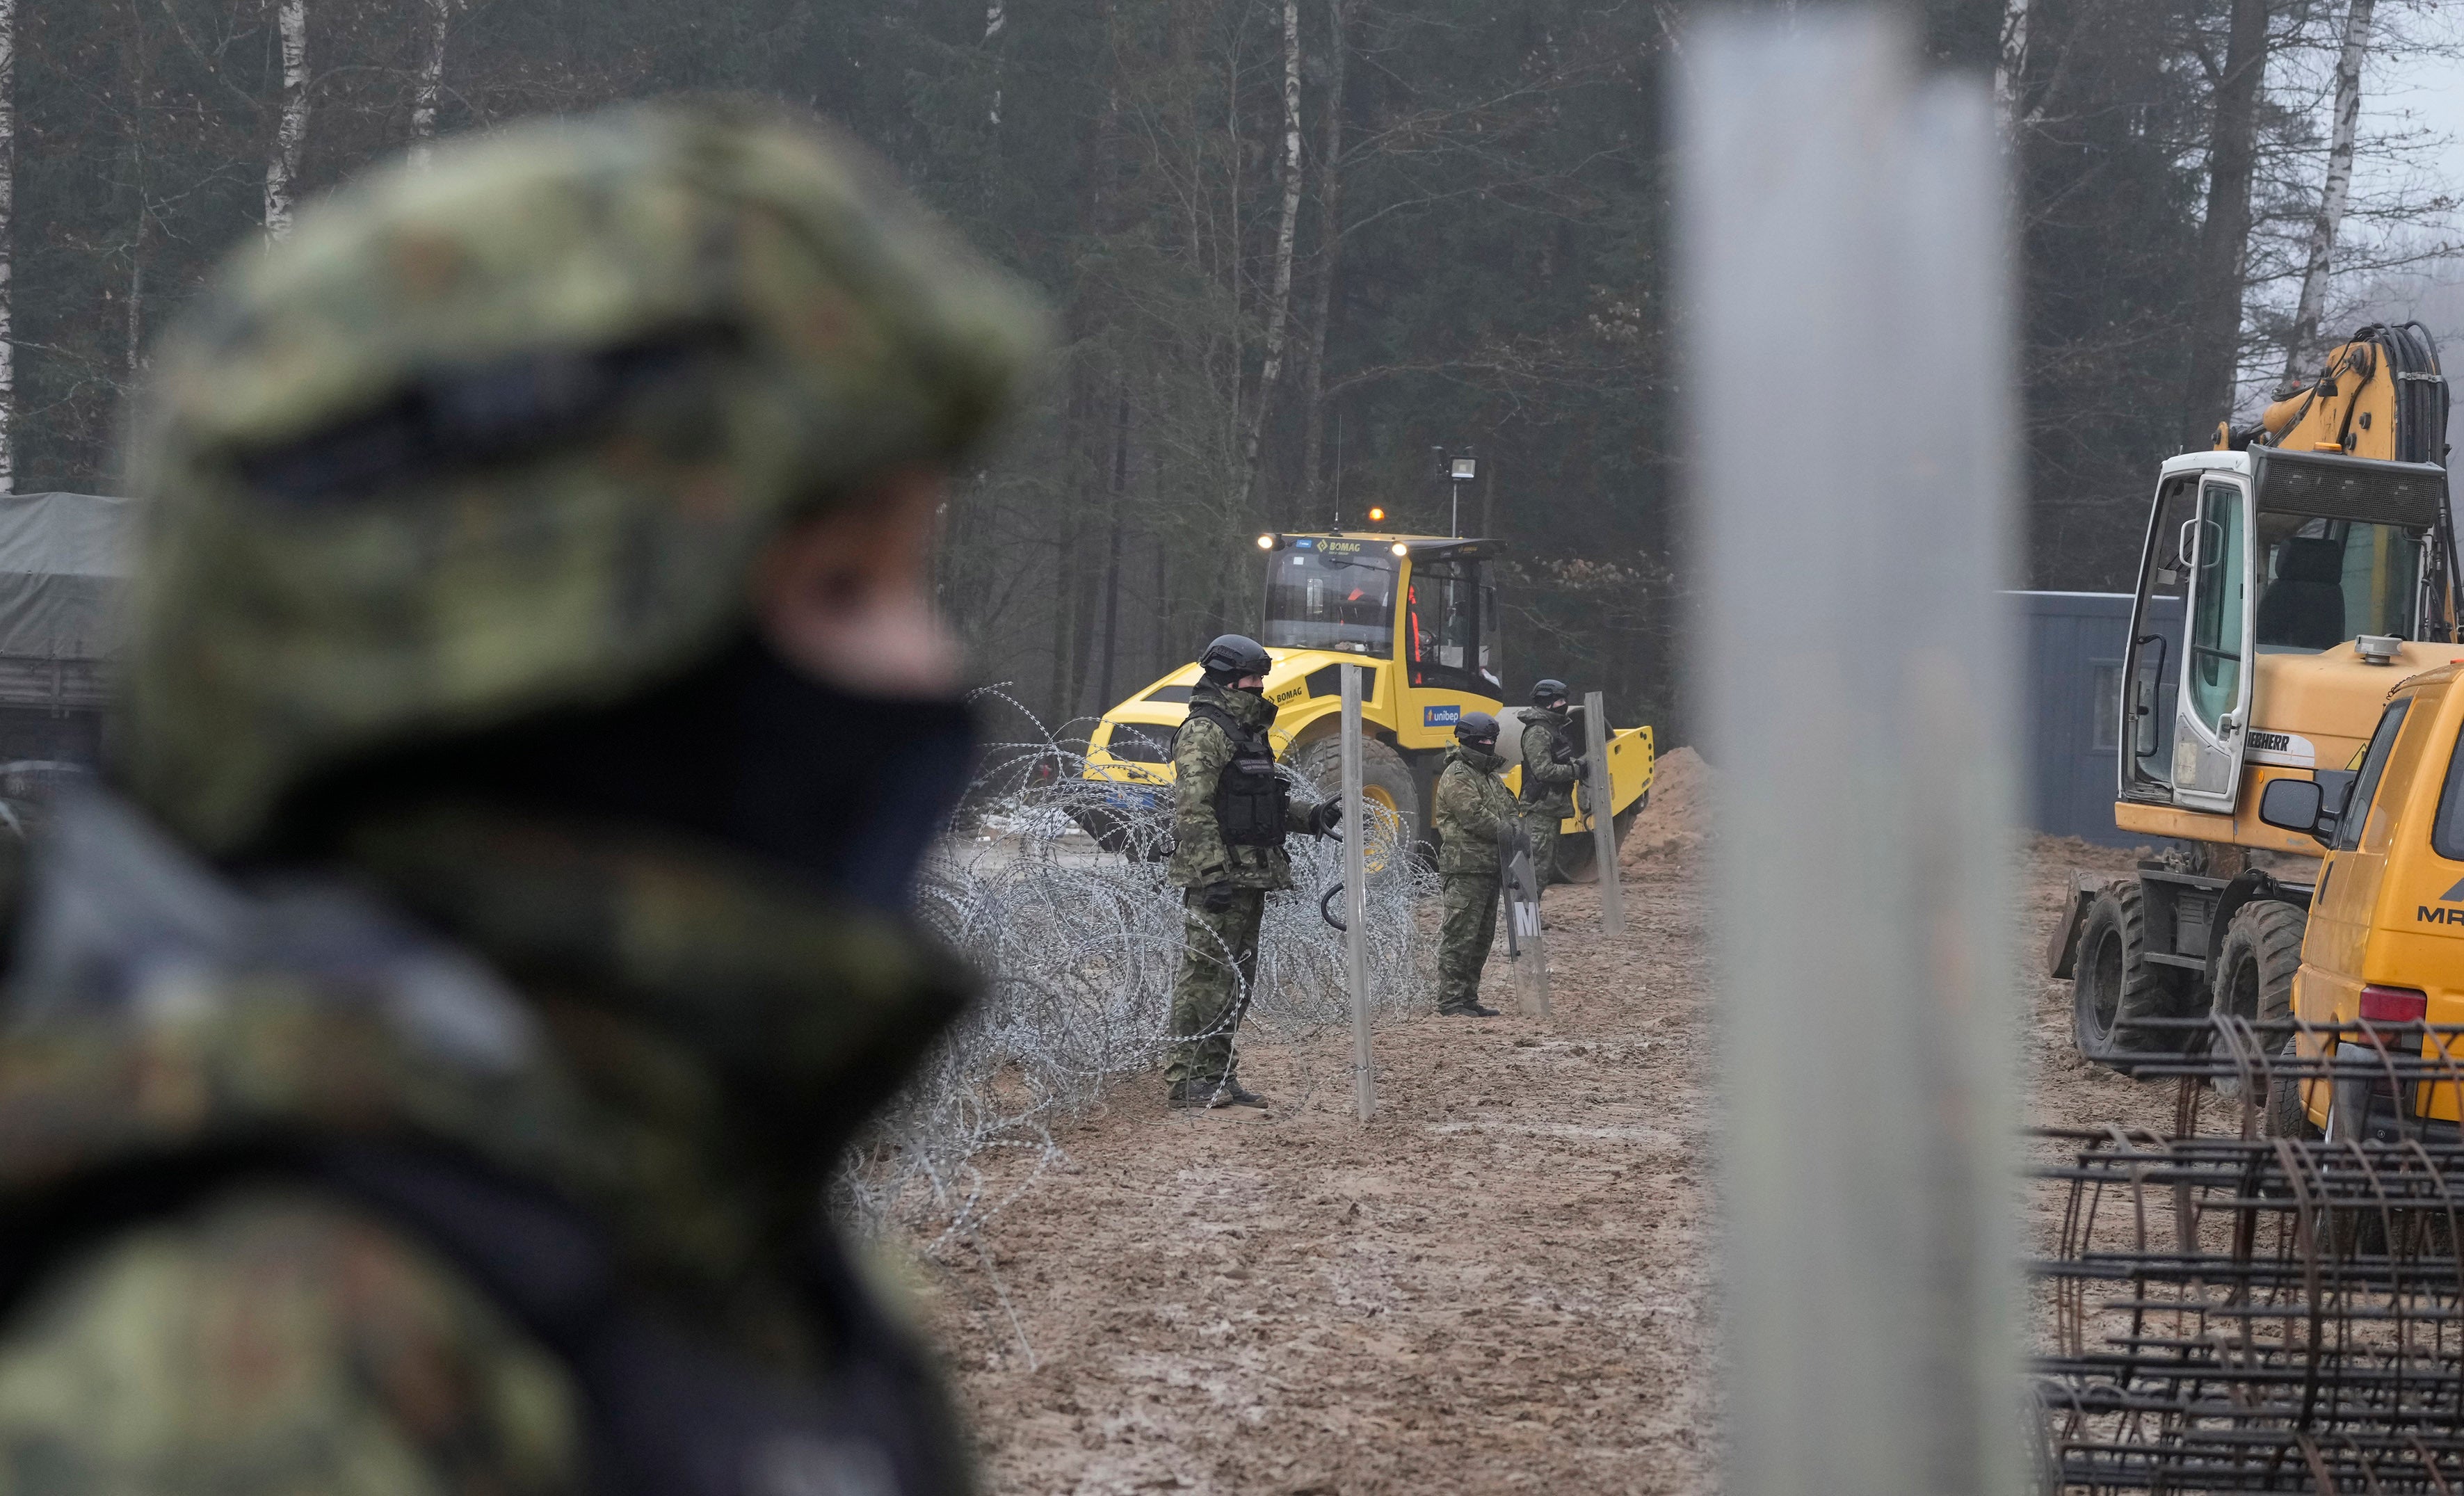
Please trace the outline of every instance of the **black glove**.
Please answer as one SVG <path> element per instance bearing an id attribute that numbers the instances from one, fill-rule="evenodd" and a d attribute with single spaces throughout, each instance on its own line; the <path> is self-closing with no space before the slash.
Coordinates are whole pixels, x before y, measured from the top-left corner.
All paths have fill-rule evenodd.
<path id="1" fill-rule="evenodd" d="M 1587 781 L 1590 773 L 1590 763 L 1587 756 L 1575 758 L 1570 761 L 1570 765 L 1573 770 L 1578 781 Z"/>
<path id="2" fill-rule="evenodd" d="M 1234 903 L 1234 888 L 1229 882 L 1218 882 L 1201 887 L 1199 901 L 1200 909 L 1209 913 L 1221 913 L 1228 911 Z"/>
<path id="3" fill-rule="evenodd" d="M 1333 835 L 1342 821 L 1343 803 L 1339 796 L 1326 800 L 1312 808 L 1309 820 L 1309 830 L 1321 838 Z"/>

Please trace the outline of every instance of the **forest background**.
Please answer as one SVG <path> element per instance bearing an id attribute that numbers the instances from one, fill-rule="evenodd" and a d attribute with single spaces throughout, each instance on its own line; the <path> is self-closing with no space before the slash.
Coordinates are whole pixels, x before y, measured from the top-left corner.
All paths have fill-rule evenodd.
<path id="1" fill-rule="evenodd" d="M 0 0 L 0 481 L 21 490 L 116 491 L 115 439 L 152 337 L 231 248 L 286 230 L 295 202 L 423 141 L 534 114 L 692 90 L 763 93 L 821 111 L 870 144 L 967 236 L 1049 295 L 1064 341 L 1034 413 L 952 492 L 936 561 L 942 602 L 966 635 L 978 671 L 1056 722 L 1097 711 L 1184 660 L 1214 632 L 1254 624 L 1258 531 L 1320 526 L 1383 505 L 1391 527 L 1444 532 L 1449 495 L 1432 452 L 1476 452 L 1463 526 L 1504 539 L 1508 686 L 1547 673 L 1608 691 L 1615 714 L 1683 741 L 1679 306 L 1670 305 L 1666 95 L 1685 64 L 1682 0 Z M 2401 128 L 2337 129 L 2340 74 L 2360 36 L 2373 67 L 2446 47 L 2434 0 L 1910 0 L 1941 62 L 1992 73 L 2013 142 L 2031 586 L 2107 590 L 2128 584 L 2155 464 L 2275 388 L 2319 341 L 2446 262 L 2451 202 L 2435 175 L 2407 168 L 2438 143 Z M 1770 389 L 1773 427 L 1807 400 L 1856 401 L 1891 419 L 1891 370 L 1868 369 L 1838 389 Z M 2339 155 L 2362 186 L 2336 204 Z"/>

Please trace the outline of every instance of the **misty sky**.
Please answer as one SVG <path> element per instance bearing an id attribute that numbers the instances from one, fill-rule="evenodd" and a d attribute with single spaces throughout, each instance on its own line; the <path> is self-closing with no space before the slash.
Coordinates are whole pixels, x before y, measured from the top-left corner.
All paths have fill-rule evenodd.
<path id="1" fill-rule="evenodd" d="M 2464 200 L 2464 57 L 2413 56 L 2372 67 L 2364 74 L 2365 130 L 2419 128 L 2444 138 L 2414 165 L 2418 187 Z M 2456 261 L 2408 278 L 2411 286 L 2387 302 L 2363 309 L 2364 317 L 2421 319 L 2439 341 L 2443 365 L 2464 369 L 2464 261 Z M 2451 423 L 2451 440 L 2464 444 L 2464 401 L 2459 401 Z M 2438 230 L 2451 241 L 2464 241 L 2464 212 Z M 2357 180 L 2357 196 L 2368 193 L 2371 183 Z M 2246 386 L 2247 397 L 2265 398 L 2261 388 Z M 2346 285 L 2345 292 L 2358 295 L 2364 288 Z M 2350 325 L 2333 329 L 2349 333 Z"/>

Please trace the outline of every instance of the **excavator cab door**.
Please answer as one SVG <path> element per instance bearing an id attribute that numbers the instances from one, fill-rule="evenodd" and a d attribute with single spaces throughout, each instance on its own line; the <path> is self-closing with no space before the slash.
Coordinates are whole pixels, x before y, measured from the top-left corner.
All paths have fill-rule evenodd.
<path id="1" fill-rule="evenodd" d="M 2140 572 L 2121 686 L 2119 719 L 2123 726 L 2119 789 L 2122 799 L 2168 804 L 2173 801 L 2171 771 L 2190 571 L 2178 547 L 2194 533 L 2184 524 L 2198 516 L 2199 473 L 2167 476 L 2157 493 Z"/>
<path id="2" fill-rule="evenodd" d="M 2229 813 L 2233 809 L 2247 743 L 2253 681 L 2255 592 L 2251 538 L 2255 524 L 2249 480 L 2234 473 L 2207 473 L 2200 478 L 2193 514 L 2183 520 L 2174 539 L 2175 552 L 2187 573 L 2186 615 L 2169 776 L 2175 803 L 2189 808 Z"/>

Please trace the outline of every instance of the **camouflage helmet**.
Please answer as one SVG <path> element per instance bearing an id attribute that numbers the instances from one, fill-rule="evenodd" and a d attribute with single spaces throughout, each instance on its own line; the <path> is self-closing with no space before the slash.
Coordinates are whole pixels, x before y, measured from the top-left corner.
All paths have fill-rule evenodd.
<path id="1" fill-rule="evenodd" d="M 466 735 L 545 712 L 624 700 L 708 657 L 745 625 L 752 562 L 783 525 L 828 507 L 896 466 L 957 458 L 1009 403 L 1044 330 L 1027 295 L 943 235 L 857 151 L 784 113 L 748 105 L 659 105 L 512 128 L 438 151 L 430 166 L 392 166 L 304 211 L 285 242 L 240 249 L 165 344 L 133 436 L 129 470 L 146 507 L 115 749 L 116 772 L 144 803 L 209 853 L 260 847 L 301 784 L 375 753 Z"/>

